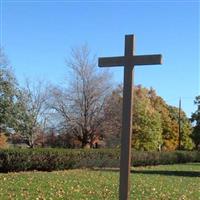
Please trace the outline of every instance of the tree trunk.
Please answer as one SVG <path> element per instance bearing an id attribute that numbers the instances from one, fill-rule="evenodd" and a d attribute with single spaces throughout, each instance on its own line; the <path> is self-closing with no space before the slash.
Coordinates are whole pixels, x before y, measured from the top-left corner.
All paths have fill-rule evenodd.
<path id="1" fill-rule="evenodd" d="M 82 142 L 82 148 L 85 149 L 90 149 L 90 143 L 88 142 L 86 143 Z"/>

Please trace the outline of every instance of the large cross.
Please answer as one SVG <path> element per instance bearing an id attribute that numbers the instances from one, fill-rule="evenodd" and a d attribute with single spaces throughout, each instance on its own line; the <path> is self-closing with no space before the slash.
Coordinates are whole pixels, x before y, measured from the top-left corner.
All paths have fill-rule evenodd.
<path id="1" fill-rule="evenodd" d="M 132 125 L 132 109 L 133 97 L 132 99 L 133 93 L 133 73 L 135 65 L 148 65 L 161 64 L 161 54 L 149 55 L 142 55 L 134 56 L 134 35 L 125 35 L 125 49 L 124 56 L 112 57 L 103 57 L 99 58 L 98 63 L 99 67 L 123 66 L 124 66 L 124 78 L 123 99 L 123 103 L 122 126 L 121 144 L 120 165 L 120 177 L 119 200 L 128 200 L 130 195 L 130 182 L 129 178 L 130 174 L 131 152 L 131 147 Z"/>

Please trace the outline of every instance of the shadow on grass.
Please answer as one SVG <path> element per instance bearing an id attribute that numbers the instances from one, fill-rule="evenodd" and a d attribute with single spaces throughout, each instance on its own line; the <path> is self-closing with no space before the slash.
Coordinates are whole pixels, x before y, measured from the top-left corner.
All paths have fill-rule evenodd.
<path id="1" fill-rule="evenodd" d="M 198 166 L 200 167 L 200 163 L 187 163 L 187 165 Z"/>
<path id="2" fill-rule="evenodd" d="M 169 170 L 171 171 L 163 170 L 131 170 L 131 173 L 134 174 L 138 174 L 155 175 L 171 176 L 175 176 L 190 177 L 200 177 L 200 171 L 175 171 Z M 118 172 L 119 174 L 119 169 L 115 168 L 114 169 L 110 168 L 96 168 L 91 170 L 95 171 L 112 172 Z"/>
<path id="3" fill-rule="evenodd" d="M 196 171 L 172 171 L 156 170 L 131 170 L 131 173 L 136 174 L 141 174 L 154 175 L 158 175 L 173 176 L 191 177 L 200 177 L 200 172 Z"/>

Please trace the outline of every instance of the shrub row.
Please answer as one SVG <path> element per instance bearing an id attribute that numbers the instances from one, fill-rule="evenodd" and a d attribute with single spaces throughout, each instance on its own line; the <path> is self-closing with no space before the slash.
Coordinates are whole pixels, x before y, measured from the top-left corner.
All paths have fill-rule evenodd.
<path id="1" fill-rule="evenodd" d="M 119 167 L 119 161 L 120 153 L 119 149 L 79 149 L 81 150 L 73 149 L 8 149 L 6 150 L 0 150 L 0 172 L 19 171 L 37 170 L 46 171 L 58 170 L 80 168 L 91 168 L 96 167 L 100 168 L 109 167 L 107 168 L 115 167 Z M 200 152 L 192 151 L 186 151 L 164 152 L 144 152 L 132 151 L 132 166 L 142 166 L 151 165 L 168 164 L 172 164 L 190 162 L 200 162 Z"/>

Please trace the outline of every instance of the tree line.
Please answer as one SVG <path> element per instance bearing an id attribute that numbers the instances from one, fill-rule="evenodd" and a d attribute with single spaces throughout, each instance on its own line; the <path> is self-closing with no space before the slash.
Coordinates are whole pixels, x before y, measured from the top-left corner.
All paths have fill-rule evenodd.
<path id="1" fill-rule="evenodd" d="M 66 62 L 68 77 L 66 85 L 55 85 L 40 81 L 35 82 L 28 80 L 22 87 L 18 83 L 14 73 L 2 49 L 0 49 L 0 148 L 4 146 L 17 146 L 24 145 L 32 148 L 37 146 L 48 147 L 81 148 L 116 147 L 120 147 L 121 124 L 123 92 L 122 85 L 113 88 L 111 82 L 111 74 L 107 71 L 98 70 L 95 57 L 92 57 L 87 45 L 71 50 L 71 55 Z M 183 109 L 179 115 L 179 109 L 166 103 L 156 92 L 153 88 L 148 89 L 139 85 L 134 87 L 133 121 L 132 122 L 133 129 L 132 134 L 132 148 L 139 150 L 159 150 L 192 149 L 197 148 L 200 144 L 200 96 L 196 97 L 195 103 L 197 106 L 197 111 L 188 119 Z M 179 134 L 179 118 L 181 119 L 181 130 Z"/>

